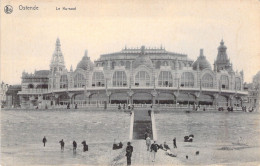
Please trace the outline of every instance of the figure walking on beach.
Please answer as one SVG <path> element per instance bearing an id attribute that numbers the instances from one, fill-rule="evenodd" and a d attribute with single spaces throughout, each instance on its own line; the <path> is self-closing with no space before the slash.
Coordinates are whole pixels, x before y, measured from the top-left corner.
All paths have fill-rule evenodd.
<path id="1" fill-rule="evenodd" d="M 177 148 L 176 141 L 176 137 L 174 137 L 173 142 L 174 149 L 175 148 Z"/>
<path id="2" fill-rule="evenodd" d="M 76 152 L 77 146 L 77 144 L 75 140 L 73 142 L 73 152 Z"/>
<path id="3" fill-rule="evenodd" d="M 127 143 L 126 152 L 127 162 L 127 166 L 130 166 L 131 164 L 131 158 L 133 150 L 133 145 L 132 147 L 130 142 Z"/>
<path id="4" fill-rule="evenodd" d="M 44 148 L 47 141 L 46 137 L 44 135 L 44 137 L 42 141 L 44 145 Z"/>
<path id="5" fill-rule="evenodd" d="M 64 147 L 65 143 L 64 143 L 63 139 L 60 141 L 59 142 L 61 146 L 61 151 L 64 151 Z"/>
<path id="6" fill-rule="evenodd" d="M 150 150 L 151 148 L 151 152 L 153 152 L 153 158 L 152 162 L 155 162 L 156 154 L 159 147 L 158 143 L 157 145 L 155 140 L 153 144 L 152 143 Z"/>
<path id="7" fill-rule="evenodd" d="M 150 149 L 151 144 L 151 140 L 149 136 L 146 138 L 146 141 L 147 151 L 151 150 Z"/>

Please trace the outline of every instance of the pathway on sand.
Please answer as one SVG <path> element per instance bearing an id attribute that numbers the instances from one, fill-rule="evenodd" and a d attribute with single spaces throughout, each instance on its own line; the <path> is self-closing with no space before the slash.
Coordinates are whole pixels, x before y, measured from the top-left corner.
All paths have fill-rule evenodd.
<path id="1" fill-rule="evenodd" d="M 148 115 L 148 110 L 138 110 L 134 112 L 134 120 L 133 135 L 133 139 L 143 139 L 144 141 L 145 133 L 148 129 L 149 136 L 152 140 L 153 139 L 152 126 L 151 118 L 149 114 Z"/>

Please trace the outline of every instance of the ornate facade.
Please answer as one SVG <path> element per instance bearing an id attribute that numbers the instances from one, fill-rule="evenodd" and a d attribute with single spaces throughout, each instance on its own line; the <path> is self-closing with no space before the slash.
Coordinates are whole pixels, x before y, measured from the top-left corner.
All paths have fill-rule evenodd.
<path id="1" fill-rule="evenodd" d="M 70 70 L 66 70 L 63 54 L 62 55 L 60 40 L 57 38 L 55 50 L 52 57 L 49 71 L 37 71 L 33 74 L 23 73 L 22 80 L 22 89 L 19 93 L 21 101 L 22 108 L 35 107 L 48 108 L 55 105 L 76 104 L 116 104 L 121 103 L 140 104 L 175 104 L 176 106 L 182 104 L 194 104 L 218 106 L 223 106 L 234 105 L 241 106 L 242 102 L 241 97 L 246 96 L 247 92 L 243 88 L 243 72 L 234 72 L 226 51 L 227 48 L 222 40 L 218 49 L 217 58 L 212 69 L 204 54 L 202 48 L 196 61 L 189 59 L 187 55 L 167 51 L 164 47 L 156 48 L 148 48 L 144 46 L 140 48 L 125 48 L 118 52 L 101 55 L 99 59 L 93 63 L 90 59 L 87 50 L 74 71 L 71 66 Z"/>

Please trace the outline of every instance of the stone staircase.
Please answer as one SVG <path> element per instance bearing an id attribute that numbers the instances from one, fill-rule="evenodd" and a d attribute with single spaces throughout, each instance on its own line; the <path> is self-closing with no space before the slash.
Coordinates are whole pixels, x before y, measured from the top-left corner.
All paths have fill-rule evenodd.
<path id="1" fill-rule="evenodd" d="M 152 126 L 151 118 L 148 113 L 148 110 L 136 110 L 134 114 L 134 118 L 133 135 L 133 139 L 144 139 L 145 137 L 145 132 L 149 131 L 148 132 L 150 138 L 153 139 Z"/>

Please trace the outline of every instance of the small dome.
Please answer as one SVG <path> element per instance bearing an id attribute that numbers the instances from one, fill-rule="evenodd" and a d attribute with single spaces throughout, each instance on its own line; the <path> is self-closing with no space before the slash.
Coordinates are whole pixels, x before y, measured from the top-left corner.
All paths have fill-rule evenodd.
<path id="1" fill-rule="evenodd" d="M 141 49 L 141 54 L 136 58 L 133 64 L 133 68 L 136 68 L 140 66 L 140 65 L 144 65 L 149 68 L 153 68 L 153 64 L 151 60 L 148 55 L 145 55 L 145 49 L 143 45 Z"/>
<path id="2" fill-rule="evenodd" d="M 86 50 L 85 54 L 82 59 L 78 64 L 76 68 L 76 69 L 80 69 L 87 70 L 92 68 L 92 66 L 90 65 L 92 65 L 90 61 L 90 59 L 87 55 L 87 51 Z"/>
<path id="3" fill-rule="evenodd" d="M 206 58 L 203 54 L 203 49 L 200 50 L 200 55 L 197 60 L 193 63 L 193 70 L 197 70 L 197 66 L 199 65 L 199 69 L 201 70 L 206 69 L 211 69 L 211 65 L 210 64 L 206 59 Z"/>
<path id="4" fill-rule="evenodd" d="M 227 49 L 227 48 L 224 44 L 223 38 L 220 43 L 220 47 L 219 45 L 218 49 Z"/>

